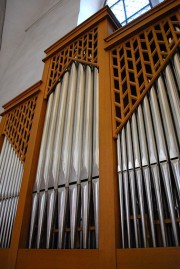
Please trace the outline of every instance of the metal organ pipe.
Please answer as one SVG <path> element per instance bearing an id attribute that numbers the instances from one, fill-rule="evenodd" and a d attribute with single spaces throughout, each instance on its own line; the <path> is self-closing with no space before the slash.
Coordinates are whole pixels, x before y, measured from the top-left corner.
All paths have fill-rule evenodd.
<path id="1" fill-rule="evenodd" d="M 178 85 L 180 85 L 179 76 L 180 64 L 178 52 L 173 57 L 173 65 L 168 64 L 159 77 L 136 110 L 118 135 L 117 142 L 118 171 L 120 212 L 120 216 L 122 240 L 122 247 L 136 247 L 179 246 L 180 226 L 176 224 L 179 217 L 180 197 L 180 169 L 179 158 L 180 118 Z M 168 226 L 166 223 L 166 218 L 168 221 Z M 150 238 L 146 235 L 150 234 Z M 134 236 L 134 243 L 132 239 Z"/>
<path id="2" fill-rule="evenodd" d="M 49 95 L 40 152 L 36 179 L 34 187 L 32 210 L 29 239 L 29 248 L 40 248 L 44 247 L 49 248 L 98 248 L 98 226 L 99 204 L 98 192 L 99 188 L 99 126 L 98 115 L 99 113 L 98 72 L 97 68 L 77 63 L 72 63 L 71 67 L 68 69 L 57 85 L 54 92 Z M 91 231 L 88 230 L 92 225 Z"/>
<path id="3" fill-rule="evenodd" d="M 21 183 L 23 172 L 23 165 L 19 159 L 16 153 L 6 137 L 5 136 L 0 156 L 0 228 L 1 226 L 0 233 L 0 247 L 4 248 L 8 248 L 10 245 L 11 236 L 14 219 L 15 218 L 18 201 L 19 192 L 20 192 Z"/>

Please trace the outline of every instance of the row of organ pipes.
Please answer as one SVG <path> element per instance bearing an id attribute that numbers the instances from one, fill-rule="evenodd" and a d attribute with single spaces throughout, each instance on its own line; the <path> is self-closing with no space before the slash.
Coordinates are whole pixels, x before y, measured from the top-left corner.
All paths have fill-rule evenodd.
<path id="1" fill-rule="evenodd" d="M 120 216 L 122 243 L 122 248 L 156 247 L 179 246 L 180 236 L 180 174 L 179 151 L 180 127 L 179 93 L 180 87 L 180 60 L 177 52 L 171 62 L 166 67 L 136 110 L 118 135 L 117 144 L 118 166 L 119 195 L 120 209 Z"/>
<path id="2" fill-rule="evenodd" d="M 61 249 L 66 248 L 98 248 L 99 183 L 99 136 L 98 107 L 99 103 L 98 80 L 98 68 L 74 62 L 71 66 L 65 73 L 56 86 L 54 91 L 49 95 L 41 144 L 36 177 L 33 192 L 32 210 L 28 244 L 28 248 L 57 248 Z"/>
<path id="3" fill-rule="evenodd" d="M 98 117 L 99 111 L 98 71 L 96 67 L 81 64 L 76 62 L 72 64 L 60 80 L 52 93 L 48 97 L 46 114 L 32 201 L 32 209 L 28 242 L 28 248 L 98 248 L 99 188 L 99 122 Z M 122 248 L 140 247 L 179 246 L 180 230 L 180 173 L 179 154 L 180 120 L 179 100 L 180 90 L 180 63 L 178 51 L 176 52 L 172 60 L 166 67 L 129 120 L 118 135 L 117 143 L 118 161 L 118 172 L 120 213 Z M 10 246 L 11 234 L 16 211 L 23 172 L 23 165 L 7 138 L 5 136 L 0 156 L 0 247 L 6 248 Z"/>
<path id="4" fill-rule="evenodd" d="M 5 136 L 3 143 L 0 156 L 0 248 L 7 248 L 10 246 L 12 230 L 17 208 L 20 189 L 22 179 L 23 171 L 23 165 L 20 160 L 13 147 Z"/>

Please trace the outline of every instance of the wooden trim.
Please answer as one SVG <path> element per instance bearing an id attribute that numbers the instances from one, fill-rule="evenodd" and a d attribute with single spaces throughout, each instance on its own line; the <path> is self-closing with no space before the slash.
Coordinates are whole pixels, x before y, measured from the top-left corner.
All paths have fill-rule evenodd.
<path id="1" fill-rule="evenodd" d="M 29 198 L 32 196 L 32 192 L 34 177 L 34 169 L 33 169 L 37 162 L 36 154 L 35 153 L 38 141 L 37 136 L 39 122 L 39 118 L 41 115 L 41 110 L 42 104 L 44 100 L 43 97 L 43 93 L 41 92 L 38 97 L 36 110 L 35 112 L 34 121 L 30 136 L 28 151 L 26 156 L 26 160 L 24 166 L 24 172 L 20 191 L 17 211 L 14 223 L 10 248 L 10 252 L 8 264 L 8 269 L 12 269 L 15 268 L 16 260 L 20 241 L 20 237 L 22 233 L 22 228 L 24 228 L 23 223 L 25 219 L 29 219 L 27 214 L 30 213 L 30 209 L 28 208 L 28 204 L 30 207 L 30 203 L 26 202 L 31 199 Z M 28 229 L 28 223 L 26 223 L 27 225 L 26 229 Z M 26 237 L 24 237 L 24 240 L 26 240 Z"/>
<path id="2" fill-rule="evenodd" d="M 6 110 L 1 114 L 1 116 L 5 116 L 3 115 L 6 114 L 11 110 L 22 103 L 36 94 L 40 91 L 39 88 L 41 86 L 42 82 L 41 80 L 39 81 L 38 82 L 34 84 L 26 90 L 24 91 L 20 94 L 14 98 L 4 105 L 3 104 L 3 108 Z"/>
<path id="3" fill-rule="evenodd" d="M 44 92 L 47 80 L 47 75 L 49 68 L 49 60 L 45 66 L 44 70 L 42 83 L 40 87 L 40 92 L 38 96 L 34 118 L 30 136 L 28 151 L 26 156 L 26 160 L 24 166 L 24 171 L 21 188 L 20 190 L 18 206 L 13 228 L 8 263 L 7 269 L 12 269 L 16 268 L 16 263 L 19 246 L 24 247 L 26 246 L 27 236 L 29 226 L 31 206 L 32 191 L 34 183 L 39 152 L 41 136 L 42 132 L 45 113 L 46 103 L 44 99 Z"/>
<path id="4" fill-rule="evenodd" d="M 153 248 L 141 249 L 143 248 L 135 249 L 118 249 L 117 252 L 117 269 L 152 269 L 159 268 L 168 269 L 170 268 L 175 269 L 179 269 L 180 267 L 180 248 L 172 247 L 168 247 L 170 248 Z"/>
<path id="5" fill-rule="evenodd" d="M 98 28 L 98 37 L 99 35 L 98 45 L 99 59 L 101 59 L 99 62 L 99 127 L 99 160 L 100 164 L 99 179 L 99 201 L 100 205 L 99 214 L 99 240 L 100 262 L 100 269 L 116 269 L 116 249 L 119 244 L 119 224 L 118 211 L 119 213 L 118 204 L 118 189 L 117 184 L 116 161 L 116 145 L 113 139 L 112 134 L 112 120 L 111 95 L 109 69 L 109 55 L 102 49 L 104 45 L 104 38 L 107 34 L 108 28 L 108 21 L 102 21 Z"/>
<path id="6" fill-rule="evenodd" d="M 9 253 L 9 249 L 0 249 L 0 269 L 6 269 L 7 264 L 8 260 Z"/>
<path id="7" fill-rule="evenodd" d="M 42 249 L 37 250 L 31 249 L 32 250 L 24 249 L 19 249 L 16 269 L 39 269 L 47 269 L 51 268 L 56 269 L 82 269 L 80 268 L 87 269 L 98 269 L 99 267 L 99 251 L 97 250 L 46 250 Z"/>
<path id="8" fill-rule="evenodd" d="M 108 6 L 106 6 L 86 20 L 81 24 L 64 36 L 56 42 L 51 46 L 44 51 L 47 55 L 47 57 L 43 60 L 44 62 L 55 54 L 65 46 L 67 46 L 67 44 L 71 42 L 76 38 L 77 38 L 85 32 L 86 32 L 91 28 L 98 24 L 99 23 L 103 20 L 107 18 L 111 23 L 114 29 L 121 27 L 121 25 L 113 13 Z"/>
<path id="9" fill-rule="evenodd" d="M 2 144 L 3 146 L 4 137 L 3 132 L 6 121 L 6 116 L 5 116 L 3 117 L 2 118 L 0 124 L 0 151 L 1 153 Z"/>
<path id="10" fill-rule="evenodd" d="M 157 17 L 159 22 L 162 18 L 170 14 L 177 10 L 180 6 L 180 1 L 175 0 L 171 0 L 167 1 L 164 1 L 160 4 L 155 7 L 141 16 L 129 23 L 123 27 L 117 30 L 112 34 L 106 38 L 105 39 L 106 44 L 105 46 L 105 50 L 109 50 L 113 48 L 117 45 L 124 42 L 126 40 L 131 37 L 133 32 L 133 35 L 143 30 L 154 23 L 157 22 Z"/>
<path id="11" fill-rule="evenodd" d="M 72 64 L 73 60 L 70 60 L 70 61 L 66 67 L 60 75 L 59 80 L 54 83 L 51 88 L 47 93 L 45 90 L 45 94 L 44 98 L 47 99 L 49 95 L 53 92 L 54 89 L 55 91 L 55 88 L 59 81 L 64 75 L 67 71 L 71 64 Z M 46 77 L 49 78 L 49 75 Z M 69 59 L 71 59 L 70 57 Z"/>
<path id="12" fill-rule="evenodd" d="M 133 106 L 133 107 L 126 117 L 124 117 L 122 124 L 118 127 L 114 129 L 113 135 L 114 139 L 117 139 L 117 136 L 118 134 L 122 129 L 127 122 L 128 120 L 132 115 L 144 98 L 147 93 L 153 85 L 155 81 L 156 81 L 160 74 L 164 69 L 169 62 L 172 57 L 172 56 L 178 47 L 179 47 L 180 43 L 180 39 L 179 41 L 174 47 L 162 64 L 161 66 L 151 80 L 148 85 L 145 89 L 141 95 L 138 99 L 137 101 Z M 115 124 L 114 125 L 115 127 Z"/>
<path id="13" fill-rule="evenodd" d="M 75 62 L 77 62 L 83 64 L 92 66 L 97 67 L 98 67 L 98 64 L 89 62 L 79 59 L 73 58 L 74 57 L 69 57 L 69 59 Z"/>

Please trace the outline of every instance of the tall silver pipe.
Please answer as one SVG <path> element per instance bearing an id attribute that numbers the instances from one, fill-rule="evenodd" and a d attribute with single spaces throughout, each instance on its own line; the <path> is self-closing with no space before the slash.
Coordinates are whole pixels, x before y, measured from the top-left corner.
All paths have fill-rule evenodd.
<path id="1" fill-rule="evenodd" d="M 145 187 L 146 195 L 147 199 L 148 213 L 150 221 L 151 233 L 152 237 L 152 241 L 153 247 L 156 247 L 156 241 L 154 225 L 154 214 L 153 207 L 152 194 L 152 190 L 151 179 L 149 167 L 143 167 L 143 171 Z"/>
<path id="2" fill-rule="evenodd" d="M 132 138 L 131 133 L 130 122 L 128 121 L 126 125 L 126 131 L 127 153 L 129 177 L 130 189 L 132 204 L 133 213 L 134 221 L 134 225 L 135 237 L 136 247 L 140 246 L 139 245 L 138 235 L 137 218 L 136 198 L 135 183 L 134 170 L 131 169 L 134 169 L 133 149 L 132 146 Z M 134 128 L 133 131 L 134 133 Z"/>
<path id="3" fill-rule="evenodd" d="M 169 155 L 171 159 L 180 157 L 179 156 L 179 153 L 178 146 L 177 142 L 174 128 L 172 120 L 171 114 L 167 97 L 163 81 L 161 77 L 159 77 L 158 80 L 158 94 L 160 102 L 160 104 L 163 120 L 165 131 L 166 138 L 167 142 Z"/>
<path id="4" fill-rule="evenodd" d="M 48 135 L 50 122 L 51 120 L 51 114 L 53 102 L 53 93 L 51 93 L 48 99 L 47 110 L 45 118 L 45 120 L 43 132 L 41 143 L 40 151 L 39 156 L 38 165 L 37 170 L 35 183 L 34 187 L 34 191 L 40 191 L 40 189 L 44 189 L 45 187 L 45 186 L 42 181 L 43 173 L 44 169 L 45 159 L 46 155 L 45 155 L 47 144 Z"/>
<path id="5" fill-rule="evenodd" d="M 11 246 L 10 245 L 11 237 L 12 233 L 12 229 L 14 221 L 15 216 L 16 214 L 18 202 L 18 198 L 20 197 L 15 197 L 14 200 L 13 205 L 14 203 L 14 209 L 13 210 L 14 214 L 11 219 L 10 228 L 8 234 L 7 243 L 7 247 Z"/>
<path id="6" fill-rule="evenodd" d="M 162 200 L 161 188 L 160 181 L 159 169 L 157 165 L 152 165 L 151 168 L 153 179 L 155 194 L 157 203 L 157 207 L 159 216 L 161 231 L 163 246 L 166 247 L 167 245 L 167 236 L 164 221 L 163 205 Z"/>
<path id="7" fill-rule="evenodd" d="M 85 83 L 85 72 L 83 66 L 84 65 L 79 64 L 78 68 L 77 87 L 76 99 L 75 103 L 74 122 L 73 134 L 72 151 L 71 161 L 70 170 L 70 176 L 69 181 L 70 183 L 74 182 L 78 182 L 79 184 L 80 179 L 81 161 L 82 155 L 82 143 L 83 135 L 82 137 L 83 131 L 83 123 L 84 107 L 84 103 Z"/>
<path id="8" fill-rule="evenodd" d="M 61 156 L 61 162 L 60 177 L 59 175 L 60 180 L 59 183 L 60 185 L 65 184 L 68 186 L 69 180 L 69 171 L 70 165 L 71 151 L 73 132 L 74 115 L 75 101 L 76 91 L 77 71 L 76 66 L 73 62 L 71 69 L 69 83 L 68 88 L 68 92 L 67 101 L 68 105 L 66 108 L 65 122 L 64 129 L 63 138 L 63 142 Z"/>
<path id="9" fill-rule="evenodd" d="M 56 190 L 59 182 L 59 180 L 60 162 L 61 158 L 62 143 L 63 139 L 63 134 L 65 117 L 66 105 L 68 89 L 69 73 L 67 71 L 63 77 L 61 89 L 60 93 L 59 106 L 57 118 L 57 123 L 54 144 L 54 148 L 52 166 L 52 174 L 54 183 L 54 187 Z"/>
<path id="10" fill-rule="evenodd" d="M 135 114 L 135 112 L 132 116 L 132 122 L 131 120 L 132 130 L 133 130 L 132 133 L 133 148 L 134 156 L 134 165 L 135 169 L 141 167 L 141 160 L 140 156 L 139 143 L 138 135 L 137 124 Z"/>
<path id="11" fill-rule="evenodd" d="M 82 222 L 83 234 L 82 239 L 83 243 L 82 246 L 83 248 L 87 248 L 88 238 L 88 232 L 89 210 L 90 192 L 90 182 L 86 181 L 81 183 L 81 200 Z"/>
<path id="12" fill-rule="evenodd" d="M 75 247 L 75 240 L 77 229 L 77 219 L 78 207 L 80 191 L 80 185 L 74 184 L 69 186 L 69 192 L 70 210 L 70 236 L 71 248 L 74 249 Z"/>
<path id="13" fill-rule="evenodd" d="M 130 122 L 128 121 L 126 125 L 126 137 L 127 153 L 128 169 L 129 170 L 133 169 L 134 167 L 133 153 L 132 146 L 131 131 L 130 126 Z M 134 133 L 134 130 L 133 131 Z M 124 157 L 124 154 L 123 155 Z"/>
<path id="14" fill-rule="evenodd" d="M 11 165 L 9 171 L 8 179 L 7 179 L 4 190 L 4 197 L 9 197 L 10 195 L 11 189 L 13 184 L 14 178 L 16 172 L 15 169 L 16 161 L 17 157 L 15 152 L 13 151 L 15 150 L 12 150 L 12 154 Z"/>
<path id="15" fill-rule="evenodd" d="M 172 225 L 173 232 L 175 244 L 177 246 L 179 246 L 178 233 L 177 234 L 176 220 L 174 207 L 174 203 L 172 189 L 170 175 L 169 167 L 168 163 L 161 163 L 160 165 L 164 182 L 165 190 L 168 203 L 169 209 Z"/>
<path id="16" fill-rule="evenodd" d="M 119 194 L 120 210 L 120 214 L 121 228 L 122 248 L 125 248 L 125 239 L 124 224 L 124 200 L 123 196 L 124 198 L 123 184 L 123 180 L 122 173 L 120 172 L 118 172 L 118 176 L 119 188 Z"/>
<path id="17" fill-rule="evenodd" d="M 121 147 L 122 151 L 121 149 L 122 153 L 122 170 L 125 171 L 127 170 L 127 157 L 126 144 L 125 131 L 123 127 L 121 134 Z"/>
<path id="18" fill-rule="evenodd" d="M 58 110 L 58 106 L 59 102 L 60 92 L 61 85 L 62 84 L 58 83 L 55 90 L 53 102 L 53 105 L 51 113 L 51 121 L 49 125 L 48 143 L 47 144 L 45 156 L 45 160 L 44 171 L 43 175 L 44 175 L 45 189 L 47 192 L 48 187 L 53 187 L 54 185 L 52 174 L 52 167 L 53 149 L 54 139 L 56 124 Z"/>
<path id="19" fill-rule="evenodd" d="M 138 193 L 139 203 L 141 216 L 142 228 L 143 239 L 143 243 L 145 248 L 147 247 L 146 232 L 145 220 L 145 216 L 144 201 L 143 182 L 142 184 L 142 173 L 140 169 L 137 169 L 135 170 L 136 178 Z"/>
<path id="20" fill-rule="evenodd" d="M 151 109 L 153 117 L 153 121 L 156 138 L 158 155 L 159 159 L 160 162 L 165 161 L 168 159 L 165 140 L 162 124 L 162 123 L 160 115 L 159 107 L 158 105 L 156 93 L 154 87 L 152 87 L 150 91 L 150 97 Z"/>
<path id="21" fill-rule="evenodd" d="M 83 129 L 83 137 L 82 156 L 82 166 L 80 178 L 81 180 L 86 179 L 90 180 L 91 176 L 92 162 L 92 140 L 93 114 L 93 78 L 91 68 L 88 66 L 86 66 L 86 74 L 85 93 L 84 116 Z"/>
<path id="22" fill-rule="evenodd" d="M 10 151 L 10 144 L 6 138 L 6 142 L 7 146 L 6 144 L 6 149 L 4 154 L 1 160 L 0 173 L 0 183 L 2 187 L 4 180 L 4 174 L 6 170 L 6 167 L 8 162 Z M 2 192 L 3 191 L 1 191 L 0 196 Z"/>
<path id="23" fill-rule="evenodd" d="M 93 197 L 94 211 L 95 227 L 96 243 L 96 248 L 98 248 L 99 244 L 99 178 L 96 178 L 92 180 L 92 185 Z"/>
<path id="24" fill-rule="evenodd" d="M 31 219 L 30 228 L 29 243 L 29 248 L 33 247 L 32 246 L 33 235 L 34 233 L 35 228 L 35 224 L 37 216 L 38 207 L 39 193 L 34 193 L 33 195 L 32 208 Z"/>
<path id="25" fill-rule="evenodd" d="M 93 158 L 92 173 L 92 177 L 99 176 L 99 78 L 98 69 L 96 68 L 94 68 L 94 94 L 93 105 L 94 103 L 93 110 Z"/>
<path id="26" fill-rule="evenodd" d="M 19 159 L 20 165 L 20 170 L 18 180 L 17 189 L 17 193 L 19 196 L 22 181 L 23 173 L 24 169 L 22 164 L 20 160 Z"/>
<path id="27" fill-rule="evenodd" d="M 125 204 L 125 210 L 126 216 L 127 232 L 128 248 L 131 248 L 131 238 L 130 221 L 130 207 L 129 192 L 129 188 L 128 175 L 127 171 L 124 171 L 123 174 L 123 182 L 124 188 Z"/>
<path id="28" fill-rule="evenodd" d="M 173 172 L 175 180 L 177 190 L 179 199 L 180 202 L 180 163 L 179 159 L 174 159 L 176 160 L 171 160 L 171 165 Z"/>
<path id="29" fill-rule="evenodd" d="M 3 232 L 2 237 L 2 247 L 5 248 L 7 244 L 7 232 L 9 231 L 9 227 L 11 220 L 12 216 L 13 218 L 14 212 L 13 207 L 14 203 L 13 198 L 9 198 L 11 199 L 7 199 L 8 203 L 8 207 L 6 213 L 5 223 Z"/>
<path id="30" fill-rule="evenodd" d="M 173 118 L 175 123 L 177 135 L 180 139 L 180 117 L 179 100 L 179 96 L 177 87 L 175 83 L 173 75 L 171 69 L 170 65 L 167 65 L 166 69 L 165 67 L 165 72 L 166 86 L 168 95 L 170 100 L 172 113 L 173 113 Z"/>
<path id="31" fill-rule="evenodd" d="M 140 150 L 139 147 L 138 134 L 136 118 L 135 113 L 132 116 L 132 121 L 131 123 L 133 132 L 132 133 L 133 148 L 134 154 L 134 163 L 136 178 L 138 193 L 140 210 L 141 214 L 142 230 L 143 237 L 143 241 L 144 247 L 147 247 L 146 233 L 145 220 L 145 215 L 144 202 L 143 183 L 142 177 L 142 173 L 141 169 L 139 169 L 141 166 Z"/>
<path id="32" fill-rule="evenodd" d="M 121 139 L 120 134 L 118 134 L 117 143 L 117 158 L 118 164 L 117 168 L 118 174 L 119 192 L 120 211 L 120 215 L 121 229 L 122 246 L 124 249 L 125 245 L 125 241 L 124 224 L 124 203 L 123 184 L 123 180 L 121 170 L 122 172 L 122 165 L 121 148 Z"/>
<path id="33" fill-rule="evenodd" d="M 141 162 L 143 167 L 149 165 L 149 161 L 148 154 L 147 143 L 146 139 L 145 128 L 143 116 L 142 107 L 141 105 L 138 106 L 137 115 L 138 130 L 139 138 L 140 148 L 141 158 Z"/>
<path id="34" fill-rule="evenodd" d="M 7 204 L 6 206 L 7 200 L 1 200 L 1 204 L 0 219 L 0 228 L 1 226 L 0 233 L 0 247 L 2 247 L 2 238 L 3 232 L 4 222 L 6 214 L 6 210 Z"/>
<path id="35" fill-rule="evenodd" d="M 19 160 L 17 156 L 16 155 L 14 167 L 14 172 L 13 176 L 12 183 L 11 187 L 9 191 L 9 196 L 12 196 L 10 197 L 14 196 L 13 193 L 14 193 L 14 189 L 16 184 L 18 172 L 18 166 L 19 168 L 18 163 Z"/>
<path id="36" fill-rule="evenodd" d="M 120 172 L 122 171 L 122 165 L 121 150 L 121 141 L 120 134 L 118 134 L 117 143 L 117 163 L 118 161 L 117 166 L 117 171 Z"/>
<path id="37" fill-rule="evenodd" d="M 14 182 L 14 189 L 13 196 L 17 196 L 19 193 L 19 182 L 21 177 L 22 165 L 20 160 L 18 158 L 18 162 L 17 160 L 18 164 L 17 171 Z"/>
<path id="38" fill-rule="evenodd" d="M 129 173 L 129 177 L 130 187 L 131 197 L 133 213 L 134 228 L 135 234 L 135 238 L 136 248 L 140 247 L 139 246 L 139 242 L 138 229 L 138 219 L 136 200 L 137 199 L 136 196 L 135 181 L 134 170 L 130 170 Z"/>
<path id="39" fill-rule="evenodd" d="M 4 170 L 2 174 L 3 181 L 2 190 L 2 199 L 5 198 L 5 191 L 6 187 L 9 182 L 9 176 L 11 171 L 12 161 L 13 155 L 14 153 L 11 146 L 10 145 L 9 153 L 9 157 L 7 161 L 7 165 L 4 168 Z"/>
<path id="40" fill-rule="evenodd" d="M 6 137 L 5 136 L 2 147 L 0 154 L 0 185 L 1 185 L 2 177 L 1 178 L 2 168 L 1 167 L 3 167 L 3 163 L 6 155 L 7 154 L 7 150 L 8 146 Z"/>
<path id="41" fill-rule="evenodd" d="M 147 96 L 145 96 L 143 103 L 143 109 L 145 122 L 145 126 L 147 139 L 148 144 L 149 158 L 150 164 L 158 163 L 158 161 L 156 147 L 154 136 L 152 120 L 151 115 L 149 103 Z"/>
<path id="42" fill-rule="evenodd" d="M 179 74 L 180 70 L 180 61 L 178 53 L 175 53 L 173 61 L 174 65 L 175 73 L 177 82 L 179 87 L 178 86 L 180 92 L 180 72 Z"/>
<path id="43" fill-rule="evenodd" d="M 58 248 L 62 249 L 63 247 L 64 240 L 65 226 L 66 212 L 67 204 L 68 192 L 67 188 L 63 187 L 59 188 L 58 189 L 58 228 L 59 232 L 58 235 Z"/>
<path id="44" fill-rule="evenodd" d="M 51 239 L 52 237 L 52 233 L 54 217 L 55 208 L 57 193 L 57 191 L 53 189 L 49 190 L 48 189 L 47 206 L 47 226 L 46 243 L 46 247 L 47 249 L 50 248 Z"/>
<path id="45" fill-rule="evenodd" d="M 46 204 L 47 200 L 47 192 L 44 191 L 39 193 L 39 210 L 38 217 L 39 215 L 38 223 L 37 240 L 37 248 L 40 248 L 41 241 L 42 235 L 42 230 L 45 217 Z"/>
<path id="46" fill-rule="evenodd" d="M 4 205 L 2 219 L 1 224 L 0 237 L 0 241 L 2 248 L 3 246 L 3 240 L 4 232 L 6 225 L 6 220 L 8 217 L 10 212 L 9 211 L 9 204 L 10 200 L 9 199 L 5 199 L 7 200 L 4 200 L 4 204 L 3 207 Z"/>
<path id="47" fill-rule="evenodd" d="M 139 105 L 137 113 L 137 121 L 138 125 L 139 141 L 140 145 L 141 159 L 144 178 L 144 182 L 147 200 L 147 204 L 149 212 L 150 225 L 151 229 L 152 241 L 153 247 L 156 247 L 156 242 L 154 224 L 154 214 L 153 210 L 152 193 L 151 179 L 150 175 L 149 166 L 148 154 L 147 143 L 146 139 L 145 128 L 142 110 L 142 106 L 140 105 Z"/>

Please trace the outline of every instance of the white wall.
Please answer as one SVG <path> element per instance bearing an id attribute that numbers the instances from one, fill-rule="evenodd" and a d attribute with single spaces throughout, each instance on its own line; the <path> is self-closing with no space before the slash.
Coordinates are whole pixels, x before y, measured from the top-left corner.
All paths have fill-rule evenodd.
<path id="1" fill-rule="evenodd" d="M 6 12 L 2 42 L 2 47 L 0 53 L 0 111 L 2 111 L 2 105 L 41 79 L 43 70 L 43 64 L 42 59 L 45 57 L 44 50 L 76 26 L 77 23 L 80 5 L 80 0 L 11 0 L 7 0 Z"/>
<path id="2" fill-rule="evenodd" d="M 104 6 L 105 0 L 80 0 L 80 10 L 78 20 L 78 24 L 82 23 L 85 20 L 92 15 L 98 10 L 102 8 Z"/>
<path id="3" fill-rule="evenodd" d="M 2 42 L 2 47 L 0 51 L 0 112 L 4 111 L 1 106 L 41 79 L 44 65 L 42 59 L 45 57 L 44 50 L 50 46 L 55 42 L 90 16 L 103 7 L 104 0 L 7 0 L 6 10 Z"/>

